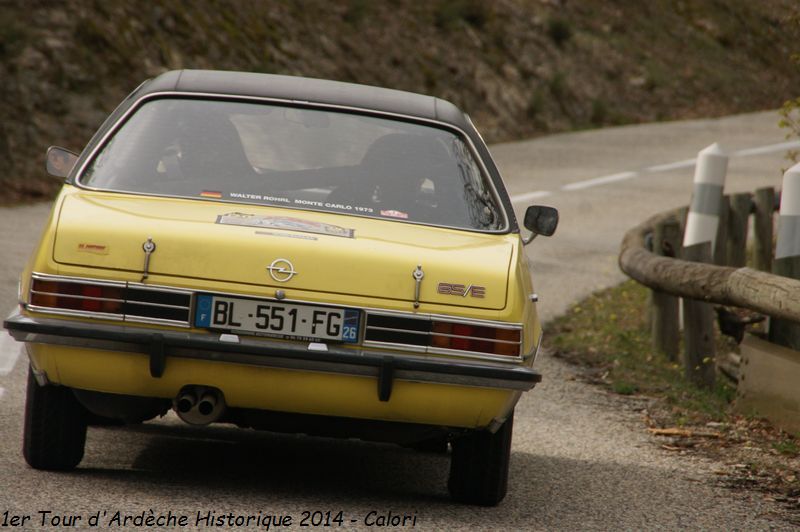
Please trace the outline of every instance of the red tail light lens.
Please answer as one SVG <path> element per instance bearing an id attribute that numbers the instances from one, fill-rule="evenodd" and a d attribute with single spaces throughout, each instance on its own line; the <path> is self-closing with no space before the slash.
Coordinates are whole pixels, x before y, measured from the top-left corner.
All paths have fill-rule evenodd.
<path id="1" fill-rule="evenodd" d="M 103 294 L 102 288 L 98 286 L 85 285 L 81 287 L 81 294 L 86 298 L 91 298 L 89 299 L 84 299 L 80 302 L 83 310 L 92 311 L 96 312 L 101 311 L 102 304 L 103 302 L 96 298 L 101 298 Z"/>
<path id="2" fill-rule="evenodd" d="M 123 288 L 119 287 L 99 285 L 88 283 L 68 282 L 33 279 L 31 290 L 31 304 L 35 306 L 92 312 L 121 313 L 123 302 Z"/>
<path id="3" fill-rule="evenodd" d="M 438 321 L 434 321 L 431 330 L 431 347 L 512 356 L 519 356 L 521 348 L 521 331 L 517 329 L 509 329 L 478 325 Z"/>
<path id="4" fill-rule="evenodd" d="M 153 287 L 130 283 L 78 278 L 47 276 L 35 273 L 32 277 L 28 305 L 31 310 L 39 312 L 54 312 L 64 314 L 76 314 L 82 317 L 92 316 L 106 319 L 147 323 L 163 323 L 185 327 L 190 326 L 192 295 L 189 291 L 164 287 Z"/>

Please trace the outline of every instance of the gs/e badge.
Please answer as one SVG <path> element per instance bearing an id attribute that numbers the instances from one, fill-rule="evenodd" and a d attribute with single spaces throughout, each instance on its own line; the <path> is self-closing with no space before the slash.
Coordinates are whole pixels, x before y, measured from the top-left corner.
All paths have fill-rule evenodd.
<path id="1" fill-rule="evenodd" d="M 438 283 L 437 290 L 438 293 L 446 295 L 453 295 L 465 297 L 469 295 L 476 298 L 484 298 L 486 290 L 485 287 L 471 284 L 469 285 L 445 283 Z"/>

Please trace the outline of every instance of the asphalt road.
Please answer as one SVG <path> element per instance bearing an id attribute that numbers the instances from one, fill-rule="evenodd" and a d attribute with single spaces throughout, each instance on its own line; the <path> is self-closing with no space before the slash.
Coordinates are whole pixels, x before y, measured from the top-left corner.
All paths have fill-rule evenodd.
<path id="1" fill-rule="evenodd" d="M 90 428 L 85 459 L 78 471 L 58 474 L 35 471 L 25 465 L 20 452 L 26 364 L 14 344 L 2 339 L 0 351 L 0 527 L 14 515 L 31 515 L 23 528 L 41 528 L 42 517 L 52 523 L 55 516 L 81 515 L 76 528 L 89 528 L 88 518 L 98 512 L 106 521 L 114 515 L 187 515 L 190 525 L 206 513 L 292 517 L 291 529 L 299 529 L 304 511 L 342 512 L 345 528 L 365 527 L 389 513 L 414 516 L 416 528 L 525 530 L 676 529 L 761 530 L 792 528 L 778 508 L 757 493 L 726 490 L 718 485 L 717 465 L 697 458 L 677 457 L 659 448 L 645 431 L 630 403 L 575 380 L 571 369 L 545 354 L 537 362 L 545 382 L 525 396 L 517 408 L 509 494 L 500 507 L 485 509 L 452 504 L 446 495 L 447 457 L 381 445 L 240 431 L 223 427 L 192 428 L 170 420 L 131 429 Z M 534 202 L 557 206 L 562 220 L 555 237 L 537 239 L 528 247 L 542 314 L 548 320 L 591 291 L 622 281 L 615 255 L 624 231 L 654 213 L 688 203 L 691 190 L 691 157 L 715 140 L 732 153 L 727 190 L 733 192 L 780 184 L 783 151 L 773 146 L 755 153 L 740 152 L 785 141 L 774 112 L 721 119 L 636 126 L 560 135 L 491 148 L 520 210 Z M 16 300 L 17 275 L 48 213 L 46 204 L 0 210 L 0 312 L 10 311 Z"/>

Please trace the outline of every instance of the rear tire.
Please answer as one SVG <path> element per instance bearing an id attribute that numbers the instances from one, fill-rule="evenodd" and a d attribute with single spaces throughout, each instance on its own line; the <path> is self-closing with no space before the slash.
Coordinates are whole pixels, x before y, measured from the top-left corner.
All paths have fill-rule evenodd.
<path id="1" fill-rule="evenodd" d="M 475 431 L 451 442 L 452 448 L 451 466 L 448 486 L 451 496 L 455 501 L 485 506 L 493 506 L 502 501 L 507 492 L 508 474 L 513 426 L 513 412 L 495 434 L 488 431 Z"/>
<path id="2" fill-rule="evenodd" d="M 28 464 L 35 469 L 52 470 L 72 470 L 79 464 L 83 458 L 87 428 L 87 411 L 78 401 L 70 388 L 62 386 L 39 386 L 29 368 L 26 400 L 23 445 L 23 454 Z"/>

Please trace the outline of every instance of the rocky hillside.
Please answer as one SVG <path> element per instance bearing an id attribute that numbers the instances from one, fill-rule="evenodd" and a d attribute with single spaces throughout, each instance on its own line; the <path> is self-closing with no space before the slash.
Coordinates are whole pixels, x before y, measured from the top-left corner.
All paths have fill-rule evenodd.
<path id="1" fill-rule="evenodd" d="M 304 75 L 379 85 L 431 94 L 450 99 L 468 111 L 490 142 L 551 132 L 633 122 L 718 115 L 779 106 L 800 91 L 800 71 L 788 59 L 800 42 L 798 26 L 788 21 L 797 0 L 669 0 L 588 2 L 573 0 L 238 0 L 149 0 L 145 3 L 116 0 L 0 0 L 0 155 L 6 202 L 52 194 L 58 183 L 43 176 L 43 152 L 50 143 L 79 150 L 114 105 L 144 79 L 172 68 L 210 68 Z"/>

